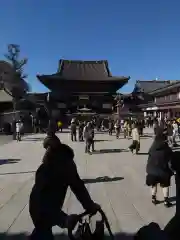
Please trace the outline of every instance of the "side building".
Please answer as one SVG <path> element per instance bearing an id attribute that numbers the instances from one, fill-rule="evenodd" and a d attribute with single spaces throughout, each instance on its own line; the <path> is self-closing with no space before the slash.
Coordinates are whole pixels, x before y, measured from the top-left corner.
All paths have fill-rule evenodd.
<path id="1" fill-rule="evenodd" d="M 138 94 L 142 94 L 144 97 L 144 102 L 138 106 L 142 109 L 143 113 L 144 111 L 144 116 L 152 116 L 162 118 L 169 118 L 180 117 L 180 82 L 179 80 L 169 81 L 171 80 L 163 81 L 159 81 L 154 80 L 150 81 L 137 81 L 135 87 L 134 91 L 138 92 Z"/>

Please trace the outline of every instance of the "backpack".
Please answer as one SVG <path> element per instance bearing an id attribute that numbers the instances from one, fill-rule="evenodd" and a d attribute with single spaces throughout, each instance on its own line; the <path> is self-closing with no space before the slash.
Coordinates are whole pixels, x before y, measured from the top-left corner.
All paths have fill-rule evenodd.
<path id="1" fill-rule="evenodd" d="M 101 220 L 96 221 L 95 228 L 95 229 L 92 233 L 91 227 L 90 227 L 92 215 L 87 214 L 86 212 L 80 215 L 81 216 L 79 221 L 78 224 L 77 230 L 73 234 L 72 232 L 68 230 L 68 236 L 70 240 L 103 240 L 105 236 L 104 233 L 104 226 L 105 228 L 105 225 L 108 230 L 110 237 L 111 240 L 114 240 L 114 237 L 111 230 L 109 223 L 105 214 L 102 210 L 99 210 L 99 212 L 101 216 Z M 88 216 L 88 218 L 84 220 L 83 218 L 86 216 Z"/>

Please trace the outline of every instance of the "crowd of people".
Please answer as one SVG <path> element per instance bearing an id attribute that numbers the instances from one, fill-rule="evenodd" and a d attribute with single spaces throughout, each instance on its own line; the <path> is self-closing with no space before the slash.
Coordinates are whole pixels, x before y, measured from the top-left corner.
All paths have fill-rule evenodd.
<path id="1" fill-rule="evenodd" d="M 90 121 L 86 122 L 78 121 L 78 123 L 74 117 L 71 122 L 70 128 L 71 132 L 71 140 L 73 141 L 77 141 L 77 125 L 78 127 L 78 133 L 79 141 L 82 142 L 84 141 L 85 143 L 85 153 L 87 153 L 92 154 L 90 153 L 94 152 L 94 131 L 95 125 L 94 121 Z"/>

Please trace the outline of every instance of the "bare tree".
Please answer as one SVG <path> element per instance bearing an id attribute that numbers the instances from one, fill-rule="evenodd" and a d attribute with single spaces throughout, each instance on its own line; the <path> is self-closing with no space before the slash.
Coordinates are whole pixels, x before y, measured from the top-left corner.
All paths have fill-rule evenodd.
<path id="1" fill-rule="evenodd" d="M 5 54 L 6 59 L 10 62 L 17 73 L 19 73 L 20 77 L 23 79 L 27 78 L 27 74 L 24 74 L 24 65 L 26 65 L 28 61 L 28 59 L 26 58 L 20 59 L 20 46 L 16 44 L 9 44 L 8 47 L 8 52 L 9 53 Z"/>
<path id="2" fill-rule="evenodd" d="M 24 97 L 25 95 L 29 90 L 29 86 L 27 82 L 24 80 L 27 78 L 27 74 L 24 73 L 24 67 L 27 63 L 28 59 L 26 58 L 24 58 L 20 59 L 20 46 L 16 44 L 9 44 L 8 47 L 8 51 L 5 55 L 6 58 L 8 62 L 12 65 L 13 71 L 14 72 L 11 78 L 9 78 L 7 79 L 9 80 L 4 83 L 7 88 L 10 92 L 13 98 L 13 106 L 14 112 L 16 109 L 16 105 L 17 101 Z"/>
<path id="3" fill-rule="evenodd" d="M 27 74 L 24 73 L 24 67 L 27 63 L 27 58 L 20 58 L 20 46 L 16 44 L 9 44 L 8 46 L 7 53 L 4 55 L 8 62 L 11 66 L 12 70 L 3 73 L 3 81 L 4 89 L 5 89 L 9 92 L 13 99 L 13 106 L 14 118 L 13 122 L 15 122 L 16 114 L 16 108 L 17 104 L 21 99 L 25 98 L 26 94 L 29 90 L 29 86 L 27 82 L 24 80 L 27 78 Z M 16 137 L 15 128 L 14 123 L 13 125 L 13 139 L 17 138 Z"/>

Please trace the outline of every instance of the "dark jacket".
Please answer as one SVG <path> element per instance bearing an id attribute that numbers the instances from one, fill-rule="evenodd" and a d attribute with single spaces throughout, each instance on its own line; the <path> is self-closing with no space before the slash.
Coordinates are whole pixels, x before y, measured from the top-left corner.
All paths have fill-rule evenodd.
<path id="1" fill-rule="evenodd" d="M 152 145 L 149 150 L 149 155 L 147 163 L 146 170 L 147 174 L 154 175 L 154 176 L 163 177 L 170 176 L 172 175 L 172 171 L 170 169 L 170 164 L 173 157 L 173 153 L 167 142 L 166 142 L 161 139 L 155 139 Z"/>
<path id="2" fill-rule="evenodd" d="M 173 134 L 173 126 L 171 124 L 167 124 L 167 136 L 172 136 Z"/>
<path id="3" fill-rule="evenodd" d="M 91 209 L 93 203 L 83 181 L 80 178 L 75 164 L 73 160 L 74 156 L 74 152 L 70 147 L 66 145 L 61 143 L 56 136 L 46 138 L 44 145 L 47 149 L 43 159 L 43 162 L 38 169 L 36 173 L 35 179 L 35 183 L 32 189 L 30 196 L 29 206 L 30 214 L 34 223 L 40 218 L 52 218 L 52 220 L 58 211 L 58 214 L 63 205 L 68 187 L 70 187 L 73 192 L 82 205 L 84 209 L 89 210 Z M 64 219 L 65 213 L 61 212 L 62 216 L 62 219 Z"/>
<path id="4" fill-rule="evenodd" d="M 76 131 L 76 127 L 77 129 L 76 123 L 73 122 L 73 124 L 72 122 L 70 128 L 72 133 L 75 133 Z"/>
<path id="5" fill-rule="evenodd" d="M 108 126 L 109 124 L 109 129 L 113 129 L 113 122 L 111 121 L 109 121 Z"/>
<path id="6" fill-rule="evenodd" d="M 79 131 L 80 133 L 83 132 L 84 126 L 83 122 L 82 124 L 81 122 L 79 125 Z"/>

